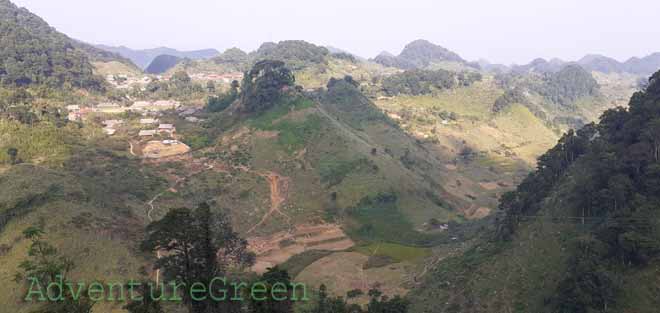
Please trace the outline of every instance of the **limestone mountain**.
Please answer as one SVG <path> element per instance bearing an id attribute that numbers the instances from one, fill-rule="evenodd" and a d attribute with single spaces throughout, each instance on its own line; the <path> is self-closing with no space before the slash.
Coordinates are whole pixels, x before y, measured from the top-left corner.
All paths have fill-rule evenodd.
<path id="1" fill-rule="evenodd" d="M 176 56 L 168 55 L 160 55 L 153 59 L 153 60 L 145 70 L 146 73 L 153 74 L 162 74 L 166 72 L 177 65 L 182 59 Z"/>
<path id="2" fill-rule="evenodd" d="M 465 63 L 467 62 L 454 52 L 425 40 L 416 40 L 406 45 L 400 54 L 396 57 L 388 53 L 382 53 L 372 60 L 383 65 L 388 66 L 396 67 L 404 69 L 419 68 L 425 68 L 437 63 L 448 62 Z"/>

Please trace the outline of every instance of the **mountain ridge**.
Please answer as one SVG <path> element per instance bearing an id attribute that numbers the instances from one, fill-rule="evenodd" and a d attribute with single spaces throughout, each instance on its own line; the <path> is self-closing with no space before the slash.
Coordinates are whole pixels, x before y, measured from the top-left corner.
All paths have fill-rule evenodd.
<path id="1" fill-rule="evenodd" d="M 164 46 L 148 49 L 132 49 L 123 45 L 117 46 L 113 46 L 98 44 L 95 47 L 121 55 L 126 58 L 130 59 L 142 69 L 146 69 L 151 62 L 159 55 L 172 55 L 180 58 L 199 59 L 207 59 L 215 57 L 221 54 L 218 50 L 212 48 L 187 51 L 182 51 Z"/>

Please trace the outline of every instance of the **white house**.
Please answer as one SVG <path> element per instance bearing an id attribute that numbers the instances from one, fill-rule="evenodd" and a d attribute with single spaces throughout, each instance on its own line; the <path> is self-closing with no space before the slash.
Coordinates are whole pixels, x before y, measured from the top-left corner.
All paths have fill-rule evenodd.
<path id="1" fill-rule="evenodd" d="M 141 130 L 138 135 L 141 137 L 152 136 L 154 136 L 155 135 L 157 131 L 155 130 Z"/>

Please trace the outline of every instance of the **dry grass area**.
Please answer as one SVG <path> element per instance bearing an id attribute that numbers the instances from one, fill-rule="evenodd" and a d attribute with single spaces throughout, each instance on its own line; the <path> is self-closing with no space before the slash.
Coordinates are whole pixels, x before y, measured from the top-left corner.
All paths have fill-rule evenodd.
<path id="1" fill-rule="evenodd" d="M 184 154 L 190 151 L 190 147 L 183 143 L 179 142 L 175 144 L 165 144 L 161 141 L 149 141 L 142 149 L 143 157 L 148 158 L 161 158 L 174 156 Z"/>
<path id="2" fill-rule="evenodd" d="M 310 265 L 301 272 L 295 279 L 298 282 L 307 284 L 308 288 L 314 289 L 319 287 L 321 284 L 325 284 L 330 292 L 337 296 L 345 296 L 346 292 L 356 289 L 360 289 L 366 295 L 371 288 L 377 287 L 386 295 L 390 296 L 399 295 L 405 295 L 409 290 L 404 286 L 405 278 L 410 271 L 412 265 L 405 262 L 392 264 L 383 267 L 366 269 L 363 268 L 370 256 L 355 252 L 338 252 L 320 259 Z M 363 296 L 357 299 L 356 303 L 365 303 L 368 301 L 367 296 Z"/>
<path id="3" fill-rule="evenodd" d="M 294 255 L 310 250 L 342 251 L 354 246 L 354 242 L 349 238 L 346 235 L 339 225 L 333 224 L 321 224 L 319 225 L 298 225 L 289 231 L 280 232 L 264 237 L 256 237 L 248 238 L 249 249 L 257 255 L 257 259 L 255 264 L 252 269 L 256 272 L 263 273 L 268 268 L 284 262 Z"/>

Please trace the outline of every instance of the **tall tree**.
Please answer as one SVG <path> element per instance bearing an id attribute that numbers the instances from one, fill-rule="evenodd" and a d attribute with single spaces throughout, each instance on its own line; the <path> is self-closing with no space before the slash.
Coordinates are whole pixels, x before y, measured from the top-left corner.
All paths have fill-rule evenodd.
<path id="1" fill-rule="evenodd" d="M 254 255 L 247 250 L 247 241 L 239 237 L 233 230 L 226 214 L 212 212 L 209 204 L 203 203 L 193 210 L 185 208 L 175 209 L 169 212 L 163 219 L 151 223 L 147 228 L 147 235 L 142 245 L 143 249 L 147 251 L 163 251 L 162 257 L 156 261 L 156 267 L 162 269 L 165 280 L 185 285 L 181 295 L 183 300 L 191 313 L 216 312 L 222 303 L 209 299 L 197 300 L 191 297 L 190 290 L 196 282 L 208 286 L 214 277 L 224 277 L 231 268 L 243 268 L 250 265 L 254 262 Z"/>

